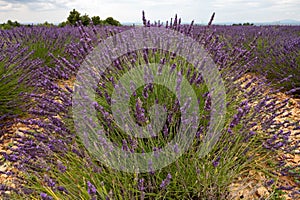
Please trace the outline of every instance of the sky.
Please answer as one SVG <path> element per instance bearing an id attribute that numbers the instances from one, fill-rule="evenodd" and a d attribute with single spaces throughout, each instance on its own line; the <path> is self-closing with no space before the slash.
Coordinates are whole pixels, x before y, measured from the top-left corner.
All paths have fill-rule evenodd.
<path id="1" fill-rule="evenodd" d="M 122 23 L 127 22 L 137 23 L 142 21 L 142 9 L 146 14 L 146 18 L 152 21 L 164 21 L 168 20 L 176 14 L 181 17 L 183 22 L 190 22 L 194 19 L 196 23 L 207 23 L 214 11 L 216 14 L 214 23 L 231 22 L 251 22 L 255 23 L 262 22 L 270 22 L 291 19 L 300 21 L 300 0 L 209 0 L 156 0 L 0 0 L 0 24 L 8 20 L 17 21 L 23 23 L 42 23 L 46 21 L 53 23 L 58 23 L 66 20 L 70 11 L 74 8 L 82 14 L 88 14 L 90 17 L 99 15 L 101 19 L 111 16 Z"/>

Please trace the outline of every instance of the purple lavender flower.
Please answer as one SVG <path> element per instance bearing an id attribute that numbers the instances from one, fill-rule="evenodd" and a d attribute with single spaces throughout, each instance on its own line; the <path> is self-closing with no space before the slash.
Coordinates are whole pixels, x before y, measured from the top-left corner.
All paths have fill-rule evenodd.
<path id="1" fill-rule="evenodd" d="M 166 178 L 167 179 L 164 179 L 160 185 L 160 188 L 163 189 L 167 187 L 170 183 L 170 181 L 172 177 L 170 173 L 169 172 Z"/>
<path id="2" fill-rule="evenodd" d="M 179 148 L 177 142 L 174 146 L 174 151 L 176 154 L 179 153 Z"/>
<path id="3" fill-rule="evenodd" d="M 269 186 L 273 185 L 274 181 L 275 180 L 271 179 L 267 181 L 265 185 L 268 187 L 271 187 Z"/>
<path id="4" fill-rule="evenodd" d="M 62 165 L 64 164 L 59 161 L 58 164 L 58 168 L 60 172 L 64 173 L 66 170 L 67 169 L 66 166 Z"/>
<path id="5" fill-rule="evenodd" d="M 153 168 L 153 164 L 152 160 L 149 160 L 148 163 L 148 168 L 150 172 L 148 172 L 152 175 L 154 175 L 154 173 L 155 173 Z"/>
<path id="6" fill-rule="evenodd" d="M 42 199 L 43 200 L 52 200 L 53 199 L 50 195 L 49 197 L 46 193 L 41 192 L 40 195 Z"/>
<path id="7" fill-rule="evenodd" d="M 164 137 L 167 137 L 168 135 L 168 126 L 165 124 L 163 128 L 163 133 Z"/>
<path id="8" fill-rule="evenodd" d="M 68 192 L 66 188 L 62 186 L 58 186 L 57 188 L 58 190 L 67 194 L 68 194 Z"/>
<path id="9" fill-rule="evenodd" d="M 140 179 L 139 178 L 138 184 L 138 188 L 140 191 L 144 191 L 145 190 L 144 183 L 144 178 Z"/>
<path id="10" fill-rule="evenodd" d="M 136 102 L 136 113 L 135 113 L 137 121 L 142 124 L 146 122 L 147 120 L 145 115 L 145 111 L 141 104 L 142 104 L 140 100 L 138 99 Z"/>
<path id="11" fill-rule="evenodd" d="M 56 183 L 55 182 L 54 180 L 45 175 L 44 179 L 48 186 L 52 188 L 54 187 Z"/>
<path id="12" fill-rule="evenodd" d="M 276 189 L 280 190 L 291 190 L 297 186 L 281 186 Z"/>
<path id="13" fill-rule="evenodd" d="M 153 147 L 154 156 L 157 158 L 159 157 L 159 150 L 161 150 L 157 147 Z"/>
<path id="14" fill-rule="evenodd" d="M 88 189 L 88 193 L 92 196 L 96 194 L 97 192 L 97 190 L 95 186 L 89 181 L 87 183 Z"/>
<path id="15" fill-rule="evenodd" d="M 220 155 L 219 157 L 212 162 L 212 163 L 215 168 L 219 165 L 220 161 Z"/>
<path id="16" fill-rule="evenodd" d="M 205 101 L 205 110 L 210 110 L 211 108 L 211 97 L 210 93 L 208 93 L 207 98 Z"/>
<path id="17" fill-rule="evenodd" d="M 125 151 L 129 151 L 129 147 L 128 146 L 127 141 L 128 140 L 124 139 L 122 141 L 122 150 Z"/>

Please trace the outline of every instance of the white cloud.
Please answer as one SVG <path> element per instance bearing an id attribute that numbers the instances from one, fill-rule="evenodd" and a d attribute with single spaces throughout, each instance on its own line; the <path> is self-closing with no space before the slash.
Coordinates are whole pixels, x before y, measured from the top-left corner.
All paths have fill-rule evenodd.
<path id="1" fill-rule="evenodd" d="M 25 6 L 23 4 L 19 3 L 13 3 L 6 1 L 0 0 L 0 11 L 3 12 L 8 12 L 15 11 L 19 10 L 24 9 Z"/>
<path id="2" fill-rule="evenodd" d="M 300 20 L 300 0 L 263 0 L 213 0 L 209 1 L 203 0 L 175 0 L 171 1 L 167 0 L 84 0 L 86 1 L 78 0 L 0 0 L 0 22 L 10 19 L 17 19 L 21 22 L 43 22 L 46 20 L 52 22 L 60 22 L 66 20 L 70 10 L 74 8 L 84 15 L 86 13 L 90 16 L 99 15 L 102 19 L 111 16 L 122 22 L 141 22 L 141 11 L 145 10 L 147 18 L 154 20 L 159 20 L 164 21 L 169 19 L 177 13 L 185 22 L 189 22 L 194 19 L 197 23 L 207 23 L 212 13 L 216 11 L 215 23 L 229 21 L 235 22 L 248 21 L 253 22 L 276 21 L 288 18 L 298 20 Z"/>

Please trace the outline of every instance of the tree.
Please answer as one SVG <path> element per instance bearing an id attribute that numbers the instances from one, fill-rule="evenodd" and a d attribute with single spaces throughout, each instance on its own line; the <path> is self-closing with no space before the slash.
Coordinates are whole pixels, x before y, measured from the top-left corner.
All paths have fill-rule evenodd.
<path id="1" fill-rule="evenodd" d="M 16 20 L 14 23 L 14 26 L 19 27 L 22 25 L 18 22 Z"/>
<path id="2" fill-rule="evenodd" d="M 10 20 L 8 20 L 7 23 L 9 26 L 14 27 L 19 27 L 20 25 L 20 23 L 16 21 L 14 22 L 13 22 Z"/>
<path id="3" fill-rule="evenodd" d="M 81 21 L 80 13 L 74 9 L 71 11 L 70 12 L 70 13 L 67 19 L 68 22 L 72 25 L 76 25 L 76 21 L 77 23 L 80 19 Z"/>
<path id="4" fill-rule="evenodd" d="M 243 23 L 235 24 L 231 24 L 234 26 L 252 26 L 255 24 L 247 22 L 245 23 L 241 24 Z"/>
<path id="5" fill-rule="evenodd" d="M 70 23 L 68 22 L 62 22 L 58 24 L 58 27 L 64 27 Z"/>
<path id="6" fill-rule="evenodd" d="M 84 15 L 80 18 L 80 19 L 82 23 L 84 26 L 88 26 L 89 25 L 91 20 L 87 14 L 86 14 Z"/>
<path id="7" fill-rule="evenodd" d="M 121 26 L 121 23 L 118 21 L 114 19 L 112 18 L 114 17 L 109 17 L 107 18 L 106 18 L 105 22 L 110 25 L 117 26 Z"/>
<path id="8" fill-rule="evenodd" d="M 91 19 L 94 25 L 97 25 L 102 24 L 102 21 L 101 21 L 99 16 L 93 16 Z"/>
<path id="9" fill-rule="evenodd" d="M 7 22 L 0 25 L 0 29 L 11 29 L 12 28 L 21 26 L 22 25 L 18 22 L 16 21 L 13 22 L 12 20 L 8 20 Z"/>
<path id="10" fill-rule="evenodd" d="M 8 20 L 7 23 L 9 26 L 13 26 L 13 22 L 10 20 Z"/>
<path id="11" fill-rule="evenodd" d="M 77 25 L 75 24 L 79 21 L 81 21 L 84 26 L 88 26 L 90 23 L 92 21 L 94 25 L 104 24 L 109 25 L 117 26 L 121 26 L 121 23 L 113 18 L 114 17 L 108 17 L 104 20 L 100 20 L 100 17 L 98 16 L 94 16 L 91 18 L 86 14 L 85 13 L 82 17 L 81 14 L 79 12 L 74 9 L 70 12 L 66 22 L 63 22 L 58 25 L 61 27 L 62 27 L 69 24 L 72 25 Z"/>
<path id="12" fill-rule="evenodd" d="M 247 22 L 248 23 L 243 23 L 243 26 L 253 26 L 255 24 L 251 23 Z"/>

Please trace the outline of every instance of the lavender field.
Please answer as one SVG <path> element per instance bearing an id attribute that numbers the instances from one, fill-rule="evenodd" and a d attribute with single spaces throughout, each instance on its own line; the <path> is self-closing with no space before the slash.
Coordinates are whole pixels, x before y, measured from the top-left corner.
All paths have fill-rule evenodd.
<path id="1" fill-rule="evenodd" d="M 86 59 L 97 47 L 110 38 L 141 27 L 127 26 L 84 25 L 79 23 L 75 26 L 22 26 L 7 30 L 0 30 L 0 187 L 1 199 L 84 199 L 213 199 L 300 199 L 300 26 L 222 26 L 213 24 L 213 16 L 208 25 L 181 24 L 181 19 L 176 16 L 168 22 L 161 23 L 149 21 L 143 16 L 143 26 L 145 30 L 154 28 L 171 31 L 194 41 L 194 45 L 200 45 L 207 52 L 220 74 L 226 97 L 225 112 L 223 116 L 224 124 L 218 128 L 219 138 L 207 154 L 199 156 L 211 122 L 211 116 L 221 116 L 214 109 L 213 93 L 218 92 L 216 88 L 210 89 L 205 77 L 197 71 L 197 67 L 186 59 L 173 52 L 157 48 L 142 48 L 135 51 L 129 51 L 118 58 L 111 56 L 108 48 L 106 56 L 112 60 L 109 70 L 102 70 L 94 92 L 96 100 L 91 105 L 96 111 L 97 119 L 103 128 L 105 137 L 100 135 L 87 135 L 81 136 L 76 128 L 74 94 L 78 88 L 78 73 Z M 128 110 L 138 127 L 147 127 L 154 119 L 150 111 L 153 105 L 161 105 L 166 117 L 161 120 L 159 112 L 156 121 L 162 121 L 162 127 L 155 136 L 146 139 L 127 134 L 113 117 L 113 91 L 121 86 L 117 84 L 123 75 L 142 65 L 147 72 L 151 63 L 157 63 L 163 72 L 166 65 L 171 66 L 170 76 L 163 81 L 174 78 L 177 83 L 186 80 L 195 95 L 198 111 L 195 115 L 199 123 L 182 120 L 185 113 L 181 103 L 188 108 L 191 101 L 180 102 L 178 97 L 169 89 L 159 84 L 150 83 L 134 87 L 135 79 L 129 80 L 131 93 L 128 98 Z M 176 137 L 183 123 L 196 129 L 188 149 L 174 161 L 163 167 L 155 170 L 149 160 L 147 171 L 128 172 L 107 166 L 89 149 L 102 148 L 108 143 L 103 139 L 108 137 L 112 146 L 129 154 L 153 152 L 158 157 L 163 147 Z M 79 113 L 83 113 L 79 121 L 83 124 L 87 133 L 95 131 L 91 118 L 85 116 L 79 105 Z M 180 52 L 180 44 L 173 44 L 170 38 L 170 45 L 177 46 Z M 133 41 L 135 37 L 127 37 L 127 41 Z M 98 60 L 97 65 L 102 66 L 102 61 Z M 98 144 L 92 147 L 88 144 Z"/>

